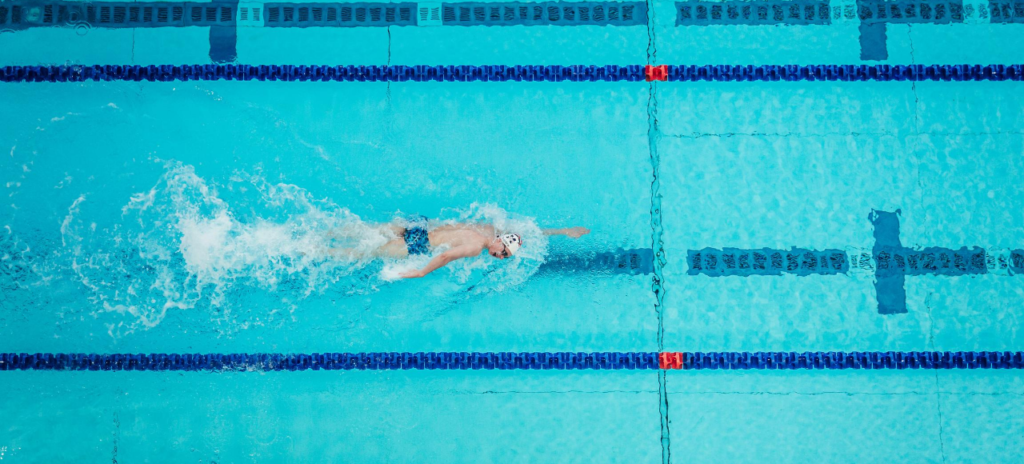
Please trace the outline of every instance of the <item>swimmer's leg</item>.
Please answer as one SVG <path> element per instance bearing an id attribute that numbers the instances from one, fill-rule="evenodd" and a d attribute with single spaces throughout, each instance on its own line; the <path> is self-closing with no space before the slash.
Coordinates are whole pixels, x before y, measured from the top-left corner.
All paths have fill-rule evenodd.
<path id="1" fill-rule="evenodd" d="M 330 239 L 339 239 L 362 238 L 368 229 L 363 228 L 354 227 L 341 227 L 328 230 L 324 235 Z M 396 222 L 384 224 L 367 223 L 366 225 L 370 230 L 374 230 L 391 237 L 403 237 L 405 232 L 405 227 Z"/>
<path id="2" fill-rule="evenodd" d="M 388 242 L 384 245 L 375 250 L 376 257 L 401 259 L 409 257 L 407 245 L 402 237 L 398 239 L 394 239 Z M 404 234 L 404 229 L 401 230 Z"/>
<path id="3" fill-rule="evenodd" d="M 337 259 L 354 261 L 367 258 L 367 253 L 360 250 L 349 248 L 330 248 L 324 247 L 320 254 L 326 256 Z"/>
<path id="4" fill-rule="evenodd" d="M 351 260 L 357 260 L 379 258 L 394 258 L 399 259 L 408 257 L 408 252 L 407 247 L 403 239 L 395 239 L 388 242 L 384 245 L 370 252 L 351 248 L 323 248 L 322 254 L 338 259 Z"/>

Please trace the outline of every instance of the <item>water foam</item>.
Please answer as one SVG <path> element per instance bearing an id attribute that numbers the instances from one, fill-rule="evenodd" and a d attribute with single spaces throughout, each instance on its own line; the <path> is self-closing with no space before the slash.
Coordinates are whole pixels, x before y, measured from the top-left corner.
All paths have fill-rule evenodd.
<path id="1" fill-rule="evenodd" d="M 368 266 L 368 262 L 323 258 L 320 252 L 329 245 L 326 232 L 333 229 L 345 229 L 359 234 L 355 247 L 375 248 L 390 238 L 364 223 L 355 215 L 326 201 L 313 199 L 305 190 L 289 185 L 272 185 L 255 176 L 248 177 L 259 197 L 247 205 L 264 213 L 246 221 L 238 220 L 239 213 L 199 176 L 191 166 L 169 163 L 166 172 L 151 190 L 134 195 L 122 209 L 121 222 L 108 229 L 96 230 L 95 226 L 82 219 L 79 211 L 85 196 L 75 201 L 61 227 L 66 255 L 70 258 L 70 267 L 103 311 L 132 316 L 126 325 L 118 324 L 116 332 L 129 332 L 137 328 L 154 327 L 162 321 L 170 309 L 189 309 L 198 306 L 216 307 L 221 318 L 229 319 L 231 306 L 226 295 L 240 286 L 258 287 L 273 292 L 287 282 L 287 292 L 303 297 L 323 290 Z"/>

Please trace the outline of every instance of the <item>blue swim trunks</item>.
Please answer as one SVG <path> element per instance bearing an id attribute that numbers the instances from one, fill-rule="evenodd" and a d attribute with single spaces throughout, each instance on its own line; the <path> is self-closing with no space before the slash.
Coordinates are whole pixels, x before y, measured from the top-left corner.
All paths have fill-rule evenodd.
<path id="1" fill-rule="evenodd" d="M 404 237 L 409 255 L 416 255 L 429 254 L 430 248 L 427 226 L 427 218 L 423 216 L 417 216 L 415 217 L 409 217 L 405 232 Z"/>

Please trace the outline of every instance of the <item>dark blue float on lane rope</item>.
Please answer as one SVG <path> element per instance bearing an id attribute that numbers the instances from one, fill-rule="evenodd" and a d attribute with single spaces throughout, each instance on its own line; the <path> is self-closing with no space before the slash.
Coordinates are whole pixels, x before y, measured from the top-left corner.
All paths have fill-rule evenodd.
<path id="1" fill-rule="evenodd" d="M 66 66 L 0 66 L 0 82 L 157 81 L 217 80 L 386 82 L 418 81 L 645 81 L 645 65 L 614 66 L 571 65 L 521 66 L 490 65 L 480 66 L 347 66 L 229 65 L 192 65 L 128 66 L 124 65 Z M 1024 81 L 1024 65 L 897 65 L 762 65 L 666 66 L 665 80 L 672 81 L 989 81 Z"/>
<path id="2" fill-rule="evenodd" d="M 1024 369 L 1024 353 L 1020 352 L 955 352 L 614 352 L 575 353 L 458 352 L 408 353 L 389 352 L 288 354 L 142 354 L 0 353 L 0 371 L 23 370 L 90 371 L 210 371 L 233 370 L 274 371 L 328 370 L 467 370 L 471 369 L 524 370 L 545 370 L 619 369 L 636 370 L 679 369 L 712 369 L 735 370 L 762 369 L 778 370 L 819 369 Z"/>

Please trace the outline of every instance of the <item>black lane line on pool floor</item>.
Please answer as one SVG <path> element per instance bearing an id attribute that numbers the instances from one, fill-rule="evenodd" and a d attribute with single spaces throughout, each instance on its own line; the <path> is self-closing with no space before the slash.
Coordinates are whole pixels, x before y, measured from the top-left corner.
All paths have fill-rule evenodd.
<path id="1" fill-rule="evenodd" d="M 648 78 L 648 103 L 647 108 L 649 156 L 652 168 L 651 189 L 651 206 L 652 250 L 650 262 L 652 266 L 652 289 L 655 299 L 655 309 L 658 320 L 657 344 L 659 352 L 664 351 L 664 301 L 665 289 L 663 283 L 663 269 L 665 262 L 660 185 L 660 157 L 658 149 L 660 137 L 660 130 L 658 118 L 657 81 Z M 659 388 L 659 399 L 660 443 L 662 450 L 662 464 L 671 464 L 671 440 L 669 406 L 667 386 L 667 376 L 663 370 L 658 376 Z M 657 53 L 655 25 L 655 9 L 649 4 L 651 0 L 647 0 L 646 23 L 648 37 L 646 70 L 650 70 L 657 62 Z"/>
<path id="2" fill-rule="evenodd" d="M 878 314 L 902 314 L 907 312 L 905 281 L 908 276 L 952 277 L 993 275 L 1009 277 L 1024 276 L 1024 249 L 987 250 L 977 246 L 962 246 L 958 249 L 943 247 L 908 247 L 903 245 L 900 236 L 900 209 L 892 212 L 873 210 L 866 217 L 872 223 L 874 244 L 870 250 L 812 249 L 793 247 L 786 249 L 764 248 L 703 248 L 686 250 L 687 275 L 713 277 L 779 277 L 787 275 L 802 277 L 850 275 L 854 270 L 873 275 Z M 658 191 L 656 114 L 649 108 L 649 135 L 655 178 L 652 184 L 652 222 L 654 249 L 634 249 L 552 256 L 538 269 L 538 277 L 551 273 L 585 272 L 639 275 L 654 274 L 656 297 L 663 294 L 661 270 L 665 259 L 661 235 L 660 195 Z M 659 349 L 663 349 L 663 329 L 659 313 Z"/>

